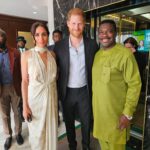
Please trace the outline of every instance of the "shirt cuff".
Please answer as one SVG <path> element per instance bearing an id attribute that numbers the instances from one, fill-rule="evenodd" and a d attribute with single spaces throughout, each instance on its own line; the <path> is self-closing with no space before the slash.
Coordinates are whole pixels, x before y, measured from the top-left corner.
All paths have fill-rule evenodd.
<path id="1" fill-rule="evenodd" d="M 132 120 L 133 117 L 131 116 L 125 115 L 125 116 L 128 120 Z"/>

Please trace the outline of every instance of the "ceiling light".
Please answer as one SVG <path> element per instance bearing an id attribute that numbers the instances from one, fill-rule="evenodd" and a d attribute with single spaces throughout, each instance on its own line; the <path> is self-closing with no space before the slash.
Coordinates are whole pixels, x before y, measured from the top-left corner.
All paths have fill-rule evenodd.
<path id="1" fill-rule="evenodd" d="M 111 18 L 114 18 L 119 19 L 119 17 L 115 15 L 110 15 L 112 14 L 108 15 L 105 15 Z"/>
<path id="2" fill-rule="evenodd" d="M 129 22 L 135 24 L 137 22 L 127 19 L 121 19 L 124 21 Z"/>
<path id="3" fill-rule="evenodd" d="M 148 14 L 143 14 L 140 16 L 146 17 L 144 18 L 150 19 L 150 13 L 146 13 Z"/>
<path id="4" fill-rule="evenodd" d="M 33 14 L 37 14 L 36 10 L 35 12 L 34 10 Z"/>

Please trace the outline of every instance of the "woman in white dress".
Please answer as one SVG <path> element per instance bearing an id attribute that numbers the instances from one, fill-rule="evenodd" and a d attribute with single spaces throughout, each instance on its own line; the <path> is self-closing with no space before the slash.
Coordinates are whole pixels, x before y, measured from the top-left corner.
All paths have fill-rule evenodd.
<path id="1" fill-rule="evenodd" d="M 37 22 L 32 25 L 31 29 L 31 33 L 35 42 L 35 47 L 29 50 L 22 53 L 21 59 L 22 75 L 22 85 L 23 107 L 23 115 L 26 120 L 28 120 L 29 136 L 29 140 L 32 150 L 56 150 L 57 148 L 57 99 L 56 80 L 57 68 L 55 60 L 55 57 L 53 52 L 48 51 L 47 47 L 49 32 L 47 27 L 44 23 Z M 31 122 L 30 117 L 32 120 Z"/>

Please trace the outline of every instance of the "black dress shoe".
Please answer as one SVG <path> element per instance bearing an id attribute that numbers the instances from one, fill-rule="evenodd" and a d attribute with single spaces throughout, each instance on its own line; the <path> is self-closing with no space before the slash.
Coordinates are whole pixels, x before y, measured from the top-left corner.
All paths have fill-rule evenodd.
<path id="1" fill-rule="evenodd" d="M 17 134 L 19 135 L 16 135 L 16 140 L 18 144 L 18 145 L 22 145 L 24 142 L 23 138 L 21 134 Z"/>
<path id="2" fill-rule="evenodd" d="M 4 150 L 7 150 L 11 147 L 12 137 L 8 137 L 5 142 L 4 146 Z"/>

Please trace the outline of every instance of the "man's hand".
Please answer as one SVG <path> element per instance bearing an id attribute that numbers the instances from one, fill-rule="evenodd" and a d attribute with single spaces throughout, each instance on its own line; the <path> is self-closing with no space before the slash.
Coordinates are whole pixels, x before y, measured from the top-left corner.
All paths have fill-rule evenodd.
<path id="1" fill-rule="evenodd" d="M 130 121 L 125 115 L 121 115 L 119 119 L 118 129 L 122 130 L 121 131 L 126 128 L 130 125 Z"/>

